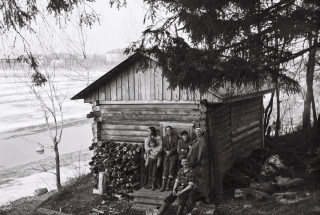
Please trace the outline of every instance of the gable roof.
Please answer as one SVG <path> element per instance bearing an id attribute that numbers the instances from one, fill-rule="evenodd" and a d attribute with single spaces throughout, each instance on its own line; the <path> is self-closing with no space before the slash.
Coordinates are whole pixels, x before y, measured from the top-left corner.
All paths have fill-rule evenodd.
<path id="1" fill-rule="evenodd" d="M 253 97 L 262 95 L 273 91 L 274 89 L 273 85 L 266 84 L 257 89 L 252 86 L 248 86 L 234 87 L 230 85 L 226 84 L 225 86 L 217 90 L 208 90 L 207 92 L 217 98 L 222 103 L 240 100 Z M 110 80 L 119 73 L 127 68 L 131 65 L 143 58 L 147 58 L 148 57 L 138 53 L 135 53 L 122 62 L 105 74 L 92 83 L 84 89 L 71 98 L 73 100 L 79 99 L 83 99 L 90 94 L 96 90 L 98 90 L 100 86 L 104 85 L 108 80 Z M 153 60 L 155 59 L 149 58 Z"/>

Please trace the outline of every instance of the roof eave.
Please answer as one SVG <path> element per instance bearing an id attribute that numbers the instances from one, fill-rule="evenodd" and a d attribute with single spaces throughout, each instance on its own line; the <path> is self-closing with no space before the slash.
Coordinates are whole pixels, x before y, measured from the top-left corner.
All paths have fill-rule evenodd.
<path id="1" fill-rule="evenodd" d="M 273 92 L 276 89 L 272 88 L 270 89 L 269 89 L 253 93 L 249 94 L 241 95 L 231 97 L 227 97 L 223 99 L 222 98 L 222 103 L 227 103 L 234 102 L 246 99 L 248 99 L 259 96 L 269 93 Z"/>
<path id="2" fill-rule="evenodd" d="M 91 92 L 99 88 L 105 81 L 109 79 L 113 76 L 121 69 L 123 69 L 127 67 L 132 63 L 143 57 L 143 55 L 138 53 L 135 53 L 122 62 L 105 74 L 92 83 L 81 91 L 71 98 L 71 100 L 83 99 Z"/>

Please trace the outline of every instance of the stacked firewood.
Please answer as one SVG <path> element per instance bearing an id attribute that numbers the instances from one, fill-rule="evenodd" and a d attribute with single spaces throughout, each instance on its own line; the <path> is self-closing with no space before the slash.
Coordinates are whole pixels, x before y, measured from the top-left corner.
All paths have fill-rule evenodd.
<path id="1" fill-rule="evenodd" d="M 106 192 L 110 194 L 115 193 L 127 193 L 132 191 L 134 187 L 140 183 L 141 173 L 141 154 L 142 146 L 138 144 L 123 143 L 105 142 L 100 141 L 96 144 L 94 144 L 88 149 L 95 150 L 95 154 L 92 159 L 89 163 L 93 177 L 93 183 L 96 189 L 98 185 L 99 176 L 98 178 L 99 172 L 105 172 L 106 178 Z"/>

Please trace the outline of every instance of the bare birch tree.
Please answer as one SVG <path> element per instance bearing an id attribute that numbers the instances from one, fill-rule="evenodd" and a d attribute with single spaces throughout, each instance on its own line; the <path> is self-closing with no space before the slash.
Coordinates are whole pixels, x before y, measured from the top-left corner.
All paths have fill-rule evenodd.
<path id="1" fill-rule="evenodd" d="M 58 191 L 62 188 L 60 176 L 60 162 L 59 145 L 61 141 L 64 127 L 64 108 L 63 104 L 67 97 L 67 92 L 62 90 L 58 90 L 56 79 L 55 69 L 46 69 L 45 71 L 41 71 L 44 75 L 47 80 L 46 84 L 40 85 L 36 84 L 30 80 L 31 71 L 26 71 L 23 75 L 19 77 L 20 81 L 29 89 L 30 93 L 28 99 L 33 103 L 33 107 L 35 107 L 39 113 L 39 117 L 44 119 L 46 128 L 52 142 L 51 147 L 55 154 L 55 170 L 56 184 Z"/>

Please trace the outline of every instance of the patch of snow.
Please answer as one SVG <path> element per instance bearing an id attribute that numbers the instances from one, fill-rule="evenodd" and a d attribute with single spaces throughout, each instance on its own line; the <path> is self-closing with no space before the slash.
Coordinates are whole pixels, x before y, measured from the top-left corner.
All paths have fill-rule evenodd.
<path id="1" fill-rule="evenodd" d="M 42 172 L 34 174 L 24 177 L 16 179 L 11 180 L 0 185 L 0 206 L 9 204 L 13 201 L 21 198 L 34 195 L 34 191 L 37 189 L 46 187 L 50 191 L 55 190 L 56 188 L 55 179 L 55 175 L 53 174 L 54 170 L 49 170 L 49 172 Z M 78 177 L 82 175 L 90 172 L 88 161 L 82 161 L 80 162 L 75 162 L 68 166 L 60 168 L 61 176 L 61 183 L 64 184 L 70 180 L 70 179 Z"/>

